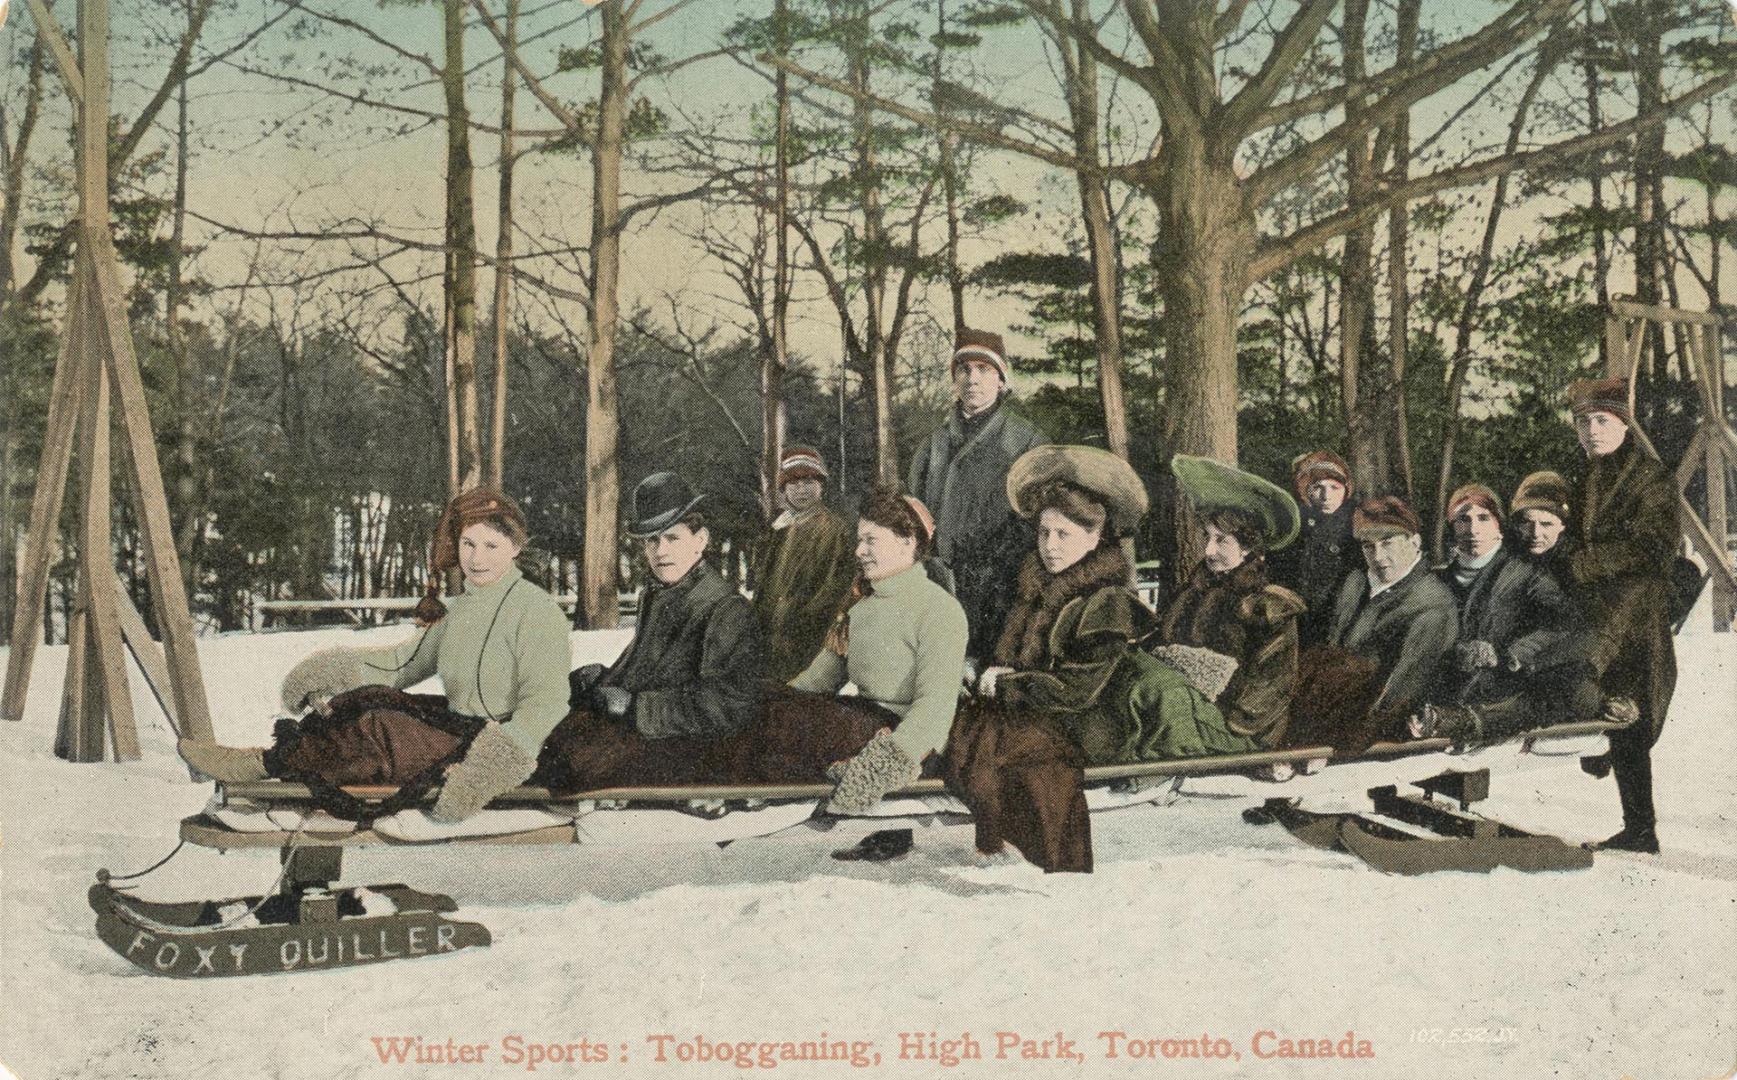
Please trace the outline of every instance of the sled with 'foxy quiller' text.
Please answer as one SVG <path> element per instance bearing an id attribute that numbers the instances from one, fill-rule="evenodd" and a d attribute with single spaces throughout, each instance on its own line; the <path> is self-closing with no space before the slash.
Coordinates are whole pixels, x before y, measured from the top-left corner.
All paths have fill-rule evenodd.
<path id="1" fill-rule="evenodd" d="M 270 780 L 220 785 L 215 803 L 245 804 L 270 814 L 301 814 L 299 826 L 248 831 L 232 827 L 208 810 L 181 821 L 181 841 L 216 850 L 278 848 L 282 870 L 275 892 L 259 896 L 174 903 L 142 900 L 100 874 L 88 897 L 98 917 L 98 936 L 142 972 L 169 977 L 198 978 L 317 970 L 439 955 L 490 944 L 490 933 L 483 925 L 446 918 L 458 908 L 451 898 L 398 885 L 340 886 L 343 849 L 469 845 L 562 845 L 588 842 L 577 822 L 590 815 L 630 809 L 678 811 L 683 819 L 716 819 L 781 804 L 805 818 L 819 816 L 832 785 L 810 783 L 608 788 L 564 797 L 536 787 L 520 787 L 492 802 L 490 813 L 526 808 L 564 811 L 571 820 L 508 832 L 424 840 L 402 840 L 376 828 L 347 822 L 345 831 L 325 831 L 307 814 L 317 802 L 316 793 L 302 783 Z M 1086 768 L 1083 775 L 1088 790 L 1119 790 L 1135 801 L 1172 792 L 1185 778 L 1245 774 L 1283 763 L 1305 773 L 1317 766 L 1374 762 L 1453 750 L 1445 738 L 1378 744 L 1359 756 L 1342 756 L 1318 747 Z M 1298 835 L 1355 852 L 1380 869 L 1406 862 L 1406 853 L 1383 845 L 1418 843 L 1417 838 L 1371 821 L 1363 834 L 1343 835 L 1342 820 L 1324 825 L 1286 800 L 1270 800 L 1267 807 L 1288 825 L 1311 825 Z M 1530 731 L 1519 738 L 1525 753 L 1538 741 L 1608 733 L 1621 725 L 1594 721 Z M 943 782 L 924 778 L 888 795 L 887 800 L 930 800 L 947 795 Z M 355 786 L 342 789 L 363 802 L 382 802 L 398 789 Z M 1390 811 L 1412 798 L 1394 793 Z M 1437 861 L 1451 852 L 1436 848 Z"/>

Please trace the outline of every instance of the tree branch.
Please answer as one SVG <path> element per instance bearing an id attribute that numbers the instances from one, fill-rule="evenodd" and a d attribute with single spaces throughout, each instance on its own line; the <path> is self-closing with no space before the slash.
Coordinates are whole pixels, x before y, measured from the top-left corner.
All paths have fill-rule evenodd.
<path id="1" fill-rule="evenodd" d="M 82 71 L 58 23 L 55 19 L 45 0 L 28 0 L 29 6 L 35 19 L 39 36 L 47 43 L 55 61 L 56 67 L 69 97 L 75 105 L 82 105 L 83 88 Z"/>
<path id="2" fill-rule="evenodd" d="M 1707 80 L 1689 92 L 1663 103 L 1659 109 L 1598 131 L 1531 150 L 1509 154 L 1420 176 L 1376 192 L 1367 203 L 1331 215 L 1284 238 L 1262 243 L 1249 267 L 1250 280 L 1260 279 L 1340 235 L 1370 221 L 1390 209 L 1426 195 L 1610 146 L 1640 131 L 1661 124 L 1674 115 L 1712 97 L 1737 84 L 1737 70 Z"/>
<path id="3" fill-rule="evenodd" d="M 1260 71 L 1243 86 L 1221 110 L 1231 140 L 1238 141 L 1248 133 L 1246 129 L 1260 112 L 1270 105 L 1286 81 L 1294 72 L 1337 5 L 1338 0 L 1306 0 L 1280 34 Z"/>
<path id="4" fill-rule="evenodd" d="M 546 89 L 541 78 L 532 72 L 524 62 L 516 45 L 509 40 L 488 9 L 484 0 L 472 0 L 472 5 L 489 31 L 533 94 L 551 115 L 567 129 L 568 133 L 577 138 L 584 139 L 584 127 L 581 117 L 565 106 Z"/>
<path id="5" fill-rule="evenodd" d="M 111 155 L 109 169 L 111 178 L 117 175 L 142 141 L 152 122 L 167 102 L 181 79 L 185 78 L 192 51 L 213 4 L 213 0 L 200 0 L 189 16 L 188 25 L 175 55 L 162 83 Z"/>
<path id="6" fill-rule="evenodd" d="M 1519 0 L 1480 31 L 1435 50 L 1407 66 L 1409 74 L 1355 116 L 1348 118 L 1316 139 L 1256 172 L 1245 184 L 1245 204 L 1252 210 L 1262 206 L 1273 194 L 1315 172 L 1365 133 L 1477 68 L 1482 67 L 1563 16 L 1575 0 Z"/>

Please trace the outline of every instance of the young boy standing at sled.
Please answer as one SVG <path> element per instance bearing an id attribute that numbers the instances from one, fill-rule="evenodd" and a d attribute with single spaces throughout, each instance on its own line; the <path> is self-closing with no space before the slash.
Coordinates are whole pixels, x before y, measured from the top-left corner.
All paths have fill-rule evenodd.
<path id="1" fill-rule="evenodd" d="M 1664 467 L 1632 438 L 1627 380 L 1612 378 L 1576 381 L 1568 391 L 1574 427 L 1585 457 L 1574 491 L 1566 561 L 1574 593 L 1596 628 L 1591 660 L 1605 697 L 1631 697 L 1638 706 L 1638 721 L 1610 735 L 1609 757 L 1595 762 L 1591 771 L 1600 776 L 1606 768 L 1615 774 L 1623 816 L 1623 829 L 1593 847 L 1658 852 L 1649 754 L 1665 719 L 1677 676 L 1669 609 L 1671 590 L 1669 569 L 1680 540 L 1676 485 Z"/>

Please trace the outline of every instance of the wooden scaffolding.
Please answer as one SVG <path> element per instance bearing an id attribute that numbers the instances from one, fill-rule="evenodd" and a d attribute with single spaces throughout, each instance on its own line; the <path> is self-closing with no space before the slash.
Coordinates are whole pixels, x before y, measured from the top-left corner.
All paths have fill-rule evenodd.
<path id="1" fill-rule="evenodd" d="M 1613 299 L 1605 330 L 1608 374 L 1628 380 L 1630 410 L 1634 410 L 1636 377 L 1649 326 L 1657 325 L 1678 335 L 1686 362 L 1699 391 L 1702 412 L 1676 473 L 1680 517 L 1686 538 L 1707 565 L 1713 589 L 1713 617 L 1716 630 L 1730 631 L 1737 608 L 1737 571 L 1730 546 L 1729 519 L 1732 474 L 1737 468 L 1737 434 L 1724 416 L 1725 368 L 1721 347 L 1721 318 L 1713 314 Z M 1689 502 L 1686 493 L 1696 474 L 1704 470 L 1706 479 L 1706 518 Z M 1638 423 L 1631 428 L 1646 451 L 1657 458 L 1657 451 Z"/>
<path id="2" fill-rule="evenodd" d="M 103 761 L 106 743 L 117 761 L 140 757 L 124 649 L 129 649 L 148 685 L 180 734 L 207 739 L 212 736 L 208 704 L 140 370 L 126 313 L 126 301 L 112 234 L 109 194 L 109 0 L 79 0 L 76 58 L 44 0 L 29 0 L 30 9 L 75 109 L 79 211 L 75 224 L 75 261 L 49 403 L 46 432 L 24 548 L 0 717 L 21 719 L 41 625 L 41 615 L 75 443 L 80 467 L 77 601 L 68 623 L 69 652 L 55 753 L 72 761 Z M 153 607 L 163 642 L 160 647 L 116 575 L 111 544 L 111 427 L 117 412 L 125 446 L 127 488 L 141 532 Z"/>

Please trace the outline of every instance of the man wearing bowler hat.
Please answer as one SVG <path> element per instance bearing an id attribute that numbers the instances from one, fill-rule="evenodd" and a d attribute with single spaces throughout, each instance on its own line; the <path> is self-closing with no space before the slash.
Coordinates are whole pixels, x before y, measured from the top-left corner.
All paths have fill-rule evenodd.
<path id="1" fill-rule="evenodd" d="M 953 574 L 956 595 L 966 614 L 969 627 L 968 657 L 979 661 L 993 651 L 1007 614 L 1019 567 L 1035 543 L 1031 528 L 1015 514 L 1006 494 L 1006 479 L 1013 462 L 1028 450 L 1048 441 L 1033 425 L 1007 408 L 1009 362 L 1000 334 L 962 328 L 950 361 L 956 400 L 945 421 L 915 451 L 908 473 L 908 491 L 929 508 L 935 519 L 935 553 Z"/>
<path id="2" fill-rule="evenodd" d="M 675 473 L 659 472 L 645 478 L 632 492 L 626 532 L 639 543 L 651 577 L 640 595 L 634 637 L 613 665 L 588 664 L 570 674 L 572 712 L 545 750 L 544 761 L 562 773 L 553 786 L 587 789 L 603 784 L 650 783 L 676 779 L 704 745 L 740 729 L 759 715 L 765 662 L 759 630 L 746 600 L 702 557 L 711 541 L 701 506 L 705 499 Z"/>

